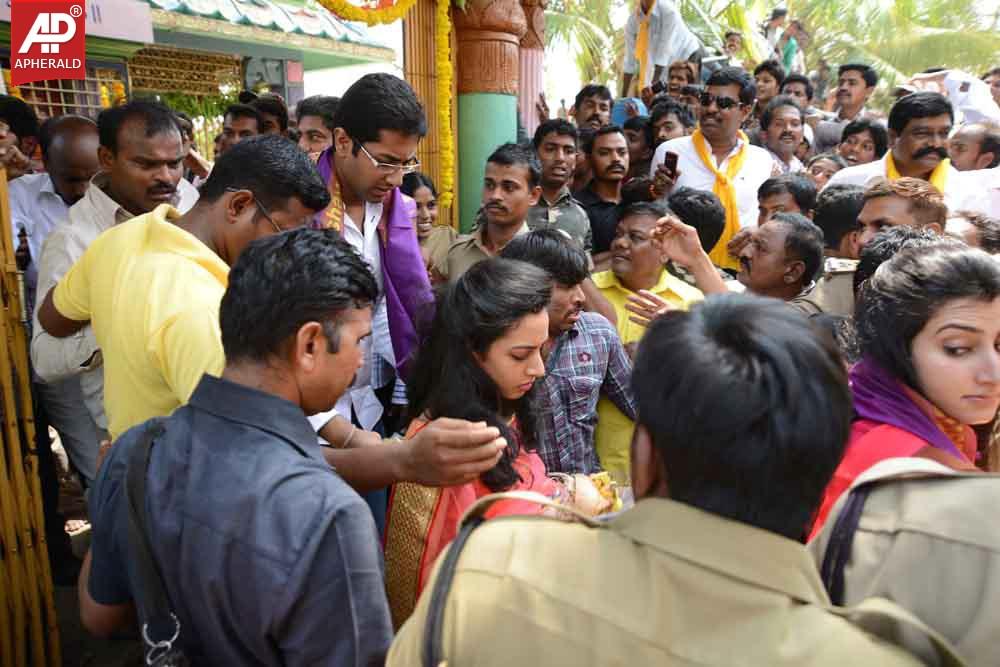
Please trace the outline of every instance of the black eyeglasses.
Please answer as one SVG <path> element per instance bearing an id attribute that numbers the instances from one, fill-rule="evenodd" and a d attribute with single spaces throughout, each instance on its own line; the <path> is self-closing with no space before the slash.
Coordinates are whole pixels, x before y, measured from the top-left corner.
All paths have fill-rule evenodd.
<path id="1" fill-rule="evenodd" d="M 741 106 L 741 102 L 729 97 L 716 96 L 706 92 L 702 92 L 699 99 L 702 108 L 710 106 L 714 101 L 719 109 L 724 111 L 736 107 Z"/>
<path id="2" fill-rule="evenodd" d="M 384 163 L 379 161 L 366 149 L 362 143 L 352 138 L 354 142 L 368 158 L 372 164 L 381 174 L 390 176 L 400 172 L 405 175 L 418 171 L 420 167 L 420 163 L 414 159 L 404 164 Z"/>
<path id="3" fill-rule="evenodd" d="M 269 211 L 259 200 L 255 195 L 253 195 L 255 205 L 263 216 L 274 228 L 279 234 L 285 231 L 273 219 Z M 226 192 L 239 192 L 241 189 L 233 188 L 227 188 Z"/>

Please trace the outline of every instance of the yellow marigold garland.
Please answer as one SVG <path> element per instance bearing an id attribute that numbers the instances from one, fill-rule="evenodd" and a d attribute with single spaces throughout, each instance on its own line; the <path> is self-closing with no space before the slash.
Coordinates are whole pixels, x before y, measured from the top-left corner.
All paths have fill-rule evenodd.
<path id="1" fill-rule="evenodd" d="M 319 0 L 320 4 L 340 18 L 345 20 L 365 23 L 371 25 L 392 23 L 402 18 L 415 4 L 417 0 L 398 0 L 393 6 L 380 9 L 367 9 L 359 7 L 346 0 Z"/>
<path id="2" fill-rule="evenodd" d="M 451 0 L 437 0 L 435 19 L 435 63 L 437 82 L 437 102 L 440 133 L 440 164 L 441 168 L 439 204 L 444 207 L 451 206 L 453 199 L 455 157 L 452 131 L 452 93 L 453 71 L 450 55 L 451 20 L 450 15 Z M 371 25 L 392 23 L 402 18 L 415 4 L 417 0 L 398 0 L 393 6 L 375 10 L 358 7 L 347 0 L 319 0 L 320 4 L 341 19 L 365 23 Z"/>
<path id="3" fill-rule="evenodd" d="M 439 204 L 443 207 L 450 207 L 453 200 L 454 174 L 455 161 L 452 128 L 452 92 L 453 72 L 450 55 L 451 20 L 450 15 L 451 0 L 437 0 L 435 27 L 435 63 L 437 83 L 436 98 L 438 113 L 441 176 L 440 181 Z"/>

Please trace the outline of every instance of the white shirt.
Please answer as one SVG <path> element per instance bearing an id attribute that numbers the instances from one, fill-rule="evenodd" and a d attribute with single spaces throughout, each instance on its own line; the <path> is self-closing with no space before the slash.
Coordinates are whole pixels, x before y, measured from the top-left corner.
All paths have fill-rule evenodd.
<path id="1" fill-rule="evenodd" d="M 975 198 L 975 180 L 968 175 L 981 172 L 960 172 L 953 167 L 949 168 L 944 195 L 945 203 L 950 211 L 957 211 L 968 207 Z M 867 187 L 872 180 L 879 177 L 887 178 L 886 160 L 891 151 L 882 158 L 867 164 L 857 165 L 843 169 L 833 175 L 828 182 L 826 188 L 837 183 Z"/>
<path id="2" fill-rule="evenodd" d="M 44 331 L 38 320 L 38 310 L 45 296 L 83 255 L 91 243 L 104 231 L 133 217 L 104 191 L 108 181 L 107 173 L 98 173 L 92 180 L 83 198 L 68 209 L 63 221 L 59 222 L 42 245 L 38 264 L 38 298 L 33 318 L 33 331 L 31 345 L 31 357 L 35 372 L 45 382 L 54 382 L 81 373 L 81 387 L 85 403 L 96 423 L 103 429 L 108 429 L 103 407 L 103 370 L 96 340 L 89 325 L 67 338 L 56 338 Z M 184 214 L 198 201 L 198 191 L 183 179 L 179 182 L 174 202 L 177 209 Z"/>
<path id="3" fill-rule="evenodd" d="M 768 149 L 768 152 L 771 153 L 774 163 L 781 174 L 793 174 L 803 172 L 805 169 L 803 164 L 797 157 L 793 155 L 790 163 L 786 164 L 779 156 Z"/>
<path id="4" fill-rule="evenodd" d="M 776 172 L 774 161 L 770 152 L 757 146 L 748 145 L 746 158 L 743 167 L 735 178 L 735 185 L 739 221 L 740 227 L 755 226 L 758 218 L 758 188 Z M 712 192 L 716 179 L 715 173 L 703 164 L 697 153 L 691 135 L 667 141 L 658 147 L 651 163 L 650 178 L 655 177 L 657 166 L 664 162 L 665 153 L 672 152 L 678 154 L 678 168 L 680 175 L 673 188 L 686 187 Z M 739 149 L 742 142 L 739 142 L 718 168 L 724 172 L 729 162 Z M 716 159 L 709 148 L 710 157 L 714 163 Z"/>
<path id="5" fill-rule="evenodd" d="M 949 99 L 959 116 L 956 120 L 956 124 L 961 122 L 972 123 L 987 121 L 1000 121 L 1000 109 L 992 96 L 990 86 L 978 78 L 960 70 L 949 70 L 943 82 Z"/>
<path id="6" fill-rule="evenodd" d="M 661 80 L 666 81 L 668 77 L 667 67 L 674 61 L 686 60 L 701 47 L 699 40 L 687 27 L 676 5 L 670 0 L 656 0 L 650 12 L 649 25 L 649 41 L 646 80 L 642 81 L 640 88 L 651 84 L 655 66 L 663 66 Z M 635 46 L 639 31 L 641 4 L 630 15 L 625 28 L 625 49 L 623 67 L 624 72 L 638 74 L 639 62 L 635 55 Z"/>
<path id="7" fill-rule="evenodd" d="M 971 194 L 964 203 L 964 207 L 968 210 L 980 213 L 1000 220 L 1000 166 L 990 169 L 980 170 L 963 173 L 967 181 L 967 186 Z"/>
<path id="8" fill-rule="evenodd" d="M 49 173 L 25 175 L 10 182 L 9 189 L 12 229 L 12 238 L 15 250 L 19 244 L 18 234 L 21 228 L 25 229 L 31 256 L 31 261 L 25 273 L 25 286 L 33 300 L 38 279 L 38 265 L 44 241 L 59 223 L 65 221 L 68 215 L 69 207 L 56 192 Z"/>
<path id="9" fill-rule="evenodd" d="M 395 365 L 388 325 L 386 302 L 382 293 L 383 283 L 378 227 L 383 210 L 382 203 L 365 202 L 363 230 L 344 212 L 342 237 L 365 259 L 373 273 L 380 291 L 380 295 L 373 311 L 372 324 L 372 336 L 362 342 L 365 363 L 358 372 L 352 384 L 324 420 L 320 417 L 310 420 L 318 431 L 335 414 L 339 414 L 350 420 L 352 408 L 359 424 L 364 430 L 371 430 L 382 417 L 383 407 L 376 394 L 372 382 L 373 364 L 380 363 L 379 357 Z"/>

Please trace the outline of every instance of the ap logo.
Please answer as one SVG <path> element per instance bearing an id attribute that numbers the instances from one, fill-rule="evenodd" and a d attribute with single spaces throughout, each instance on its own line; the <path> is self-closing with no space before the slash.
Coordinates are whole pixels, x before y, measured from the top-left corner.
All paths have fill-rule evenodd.
<path id="1" fill-rule="evenodd" d="M 76 22 L 73 16 L 68 14 L 43 12 L 38 14 L 34 23 L 18 51 L 21 54 L 26 54 L 36 42 L 40 45 L 41 53 L 59 53 L 60 44 L 70 40 L 76 35 Z M 79 5 L 72 8 L 80 10 Z"/>
<path id="2" fill-rule="evenodd" d="M 17 49 L 12 55 L 11 72 L 13 86 L 48 79 L 82 79 L 86 78 L 85 53 L 85 39 L 86 19 L 83 0 L 11 0 L 11 45 Z"/>

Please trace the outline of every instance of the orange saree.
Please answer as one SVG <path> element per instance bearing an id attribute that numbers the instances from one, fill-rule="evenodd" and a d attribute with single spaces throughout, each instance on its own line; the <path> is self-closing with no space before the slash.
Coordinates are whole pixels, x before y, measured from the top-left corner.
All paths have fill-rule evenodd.
<path id="1" fill-rule="evenodd" d="M 394 625 L 397 630 L 413 611 L 420 593 L 430 576 L 436 559 L 457 533 L 460 521 L 467 508 L 480 498 L 493 492 L 480 479 L 462 485 L 440 488 L 433 488 L 411 483 L 397 483 L 390 492 L 384 539 L 386 588 Z M 549 497 L 556 497 L 559 485 L 547 477 L 545 466 L 537 454 L 522 449 L 513 463 L 522 480 L 510 489 L 535 491 Z M 541 506 L 521 501 L 503 501 L 493 506 L 487 513 L 487 517 L 524 514 L 540 514 Z M 410 438 L 427 424 L 421 420 L 414 420 L 405 437 Z"/>

